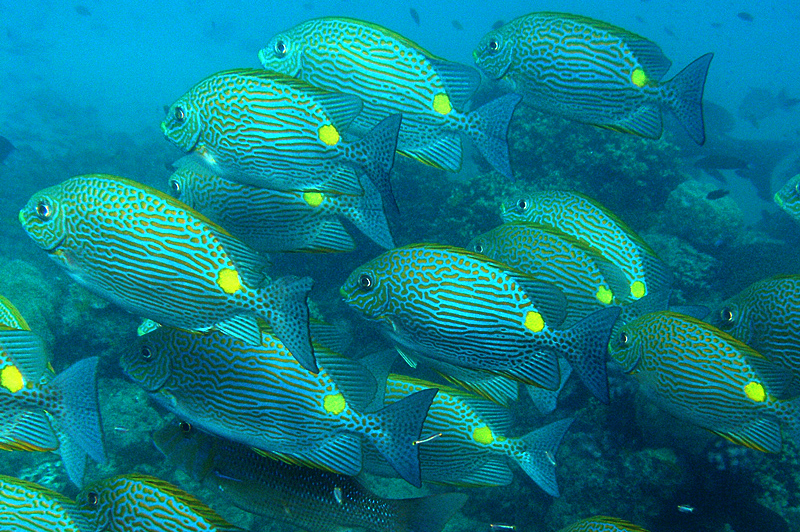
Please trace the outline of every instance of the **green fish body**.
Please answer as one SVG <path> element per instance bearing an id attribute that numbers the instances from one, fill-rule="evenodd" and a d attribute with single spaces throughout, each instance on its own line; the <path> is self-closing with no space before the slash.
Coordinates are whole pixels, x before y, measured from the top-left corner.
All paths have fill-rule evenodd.
<path id="1" fill-rule="evenodd" d="M 516 222 L 529 222 L 550 227 L 580 241 L 590 249 L 594 249 L 623 272 L 629 283 L 629 294 L 615 294 L 619 302 L 639 299 L 650 293 L 654 293 L 659 297 L 668 296 L 671 278 L 666 266 L 658 259 L 650 247 L 632 230 L 610 211 L 591 198 L 573 191 L 547 191 L 533 194 L 518 200 L 512 207 L 503 209 L 502 217 L 505 223 Z"/>
<path id="2" fill-rule="evenodd" d="M 210 220 L 177 200 L 154 189 L 120 177 L 96 174 L 75 177 L 35 194 L 20 213 L 19 218 L 28 235 L 78 283 L 131 312 L 164 324 L 190 329 L 217 328 L 256 345 L 261 341 L 255 315 L 271 324 L 305 367 L 315 368 L 308 330 L 308 310 L 305 299 L 312 282 L 309 278 L 284 277 L 262 287 L 264 259 Z"/>
<path id="3" fill-rule="evenodd" d="M 386 385 L 385 400 L 388 403 L 424 389 L 435 387 L 439 390 L 429 410 L 418 445 L 423 480 L 461 486 L 499 486 L 511 484 L 513 477 L 509 463 L 515 463 L 538 485 L 551 496 L 559 496 L 555 472 L 555 456 L 561 440 L 571 424 L 573 419 L 560 420 L 520 437 L 508 437 L 512 422 L 510 413 L 506 408 L 466 392 L 402 375 L 390 375 Z M 372 459 L 368 469 L 378 473 L 382 471 L 379 461 Z"/>
<path id="4" fill-rule="evenodd" d="M 329 17 L 309 20 L 277 35 L 259 52 L 259 59 L 265 68 L 298 78 L 324 89 L 345 92 L 359 97 L 363 103 L 362 113 L 354 120 L 352 127 L 354 132 L 363 134 L 386 116 L 400 112 L 403 117 L 397 145 L 398 152 L 435 167 L 453 171 L 460 169 L 462 157 L 461 132 L 469 136 L 487 160 L 502 174 L 512 177 L 506 138 L 508 125 L 519 97 L 511 94 L 495 100 L 472 112 L 464 112 L 466 104 L 480 83 L 480 76 L 475 69 L 437 58 L 406 38 L 374 24 L 346 18 Z"/>
<path id="5" fill-rule="evenodd" d="M 208 167 L 223 177 L 250 185 L 281 190 L 311 189 L 356 194 L 362 193 L 358 174 L 366 173 L 384 197 L 391 197 L 389 175 L 393 162 L 400 116 L 390 114 L 359 141 L 351 142 L 344 138 L 348 126 L 361 111 L 361 101 L 355 96 L 322 90 L 295 79 L 262 70 L 238 69 L 217 73 L 199 82 L 171 106 L 161 127 L 165 135 L 181 149 L 199 155 Z"/>
<path id="6" fill-rule="evenodd" d="M 9 476 L 0 475 L 0 530 L 12 532 L 85 532 L 90 530 L 88 523 L 83 520 L 78 511 L 76 503 L 70 499 L 58 493 L 37 484 Z"/>
<path id="7" fill-rule="evenodd" d="M 774 201 L 781 209 L 792 217 L 796 221 L 800 222 L 800 174 L 798 174 L 788 180 L 774 196 Z"/>
<path id="8" fill-rule="evenodd" d="M 153 438 L 157 448 L 196 478 L 209 480 L 237 506 L 249 512 L 288 523 L 309 532 L 329 532 L 333 526 L 378 532 L 414 532 L 422 530 L 438 532 L 467 499 L 464 494 L 448 493 L 400 500 L 384 499 L 369 492 L 357 480 L 347 476 L 290 464 L 260 455 L 245 445 L 211 436 L 196 429 L 186 422 L 173 422 L 154 433 Z"/>
<path id="9" fill-rule="evenodd" d="M 580 520 L 560 530 L 559 532 L 648 532 L 644 528 L 621 519 L 599 515 Z"/>
<path id="10" fill-rule="evenodd" d="M 644 315 L 625 325 L 610 343 L 611 358 L 621 366 L 623 372 L 633 376 L 640 384 L 640 389 L 659 406 L 676 417 L 712 431 L 735 443 L 766 452 L 780 452 L 782 442 L 781 429 L 782 424 L 797 440 L 800 435 L 800 410 L 796 402 L 785 400 L 792 375 L 782 367 L 771 362 L 754 350 L 726 333 L 694 318 L 666 311 Z"/>
<path id="11" fill-rule="evenodd" d="M 696 60 L 669 81 L 660 81 L 672 65 L 657 45 L 629 31 L 586 17 L 562 13 L 540 12 L 520 17 L 485 35 L 473 53 L 476 64 L 487 76 L 523 96 L 527 105 L 577 121 L 650 138 L 660 138 L 662 131 L 662 108 L 671 109 L 695 143 L 703 144 L 705 139 L 702 109 L 702 95 L 709 65 L 714 54 L 706 54 Z"/>
<path id="12" fill-rule="evenodd" d="M 772 361 L 789 369 L 794 375 L 794 390 L 800 385 L 800 306 L 800 275 L 773 277 L 756 282 L 721 304 L 720 307 L 710 313 L 707 321 L 744 343 Z"/>
<path id="13" fill-rule="evenodd" d="M 567 330 L 560 329 L 564 319 L 564 297 L 558 289 L 481 255 L 459 248 L 430 244 L 417 244 L 391 250 L 356 269 L 340 290 L 347 304 L 367 320 L 380 325 L 385 333 L 397 343 L 425 357 L 459 366 L 498 373 L 526 383 L 556 389 L 559 382 L 557 356 L 571 356 L 570 351 L 578 347 L 592 357 L 605 357 L 605 342 L 618 313 L 616 308 L 601 309 Z"/>
<path id="14" fill-rule="evenodd" d="M 159 479 L 147 475 L 137 474 L 127 474 L 99 481 L 85 488 L 76 499 L 79 514 L 91 525 L 85 530 L 94 530 L 108 532 L 213 532 L 244 532 L 243 530 L 228 523 L 197 498 L 175 486 Z"/>
<path id="15" fill-rule="evenodd" d="M 290 191 L 272 190 L 234 182 L 216 175 L 192 156 L 183 158 L 175 164 L 176 170 L 168 181 L 171 195 L 207 216 L 255 250 L 265 252 L 321 252 L 352 251 L 356 246 L 339 219 L 346 218 L 379 245 L 388 249 L 394 245 L 383 208 L 381 196 L 369 180 L 362 181 L 364 192 L 358 195 L 323 192 L 312 190 L 294 190 Z"/>
<path id="16" fill-rule="evenodd" d="M 144 388 L 161 405 L 199 428 L 267 452 L 291 456 L 290 461 L 318 467 L 339 473 L 353 475 L 360 471 L 362 438 L 372 443 L 406 480 L 419 486 L 419 466 L 417 450 L 411 443 L 417 440 L 435 390 L 421 393 L 373 413 L 362 413 L 360 408 L 370 403 L 376 391 L 375 379 L 359 365 L 317 346 L 322 368 L 317 375 L 303 368 L 281 342 L 265 330 L 261 346 L 248 346 L 238 340 L 215 331 L 202 334 L 165 327 L 161 327 L 140 337 L 139 346 L 122 356 L 121 365 L 125 373 Z"/>

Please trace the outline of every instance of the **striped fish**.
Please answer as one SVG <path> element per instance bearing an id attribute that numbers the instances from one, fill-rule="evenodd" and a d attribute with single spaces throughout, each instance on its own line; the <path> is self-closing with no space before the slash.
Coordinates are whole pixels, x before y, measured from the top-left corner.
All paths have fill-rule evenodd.
<path id="1" fill-rule="evenodd" d="M 314 190 L 278 191 L 233 182 L 216 175 L 192 156 L 187 156 L 175 163 L 176 170 L 169 179 L 169 190 L 172 195 L 225 228 L 253 249 L 265 252 L 283 252 L 287 251 L 320 252 L 351 251 L 356 246 L 338 218 L 346 218 L 379 245 L 387 249 L 394 246 L 379 193 L 369 180 L 362 181 L 364 192 L 358 195 L 322 192 Z"/>
<path id="2" fill-rule="evenodd" d="M 383 499 L 366 490 L 360 482 L 350 477 L 276 461 L 260 455 L 245 445 L 213 437 L 196 429 L 186 422 L 174 421 L 152 434 L 157 449 L 197 479 L 208 479 L 237 506 L 249 512 L 288 523 L 300 529 L 312 532 L 328 532 L 338 527 L 379 532 L 438 532 L 467 499 L 465 494 L 449 493 L 399 500 Z"/>
<path id="3" fill-rule="evenodd" d="M 357 194 L 362 193 L 358 175 L 365 172 L 384 198 L 394 204 L 389 181 L 401 118 L 398 114 L 387 117 L 368 132 L 360 141 L 350 142 L 345 137 L 348 126 L 361 111 L 361 101 L 355 96 L 322 90 L 295 79 L 262 70 L 238 69 L 217 73 L 199 82 L 170 107 L 161 127 L 166 137 L 183 150 L 198 154 L 208 167 L 226 178 L 250 185 L 281 190 L 315 190 Z"/>
<path id="4" fill-rule="evenodd" d="M 660 138 L 662 131 L 662 107 L 671 110 L 695 142 L 702 145 L 705 140 L 702 107 L 703 90 L 712 54 L 702 55 L 667 82 L 660 81 L 672 65 L 657 45 L 640 36 L 607 23 L 572 14 L 541 12 L 520 17 L 485 35 L 473 53 L 476 64 L 490 79 L 497 80 L 511 90 L 524 96 L 525 102 L 535 108 L 577 121 L 650 138 Z"/>
<path id="5" fill-rule="evenodd" d="M 151 476 L 139 474 L 127 474 L 99 481 L 83 489 L 76 499 L 79 513 L 90 524 L 88 530 L 108 532 L 243 532 L 243 530 L 228 523 L 209 507 L 194 496 L 169 483 Z"/>
<path id="6" fill-rule="evenodd" d="M 215 327 L 254 345 L 260 345 L 260 333 L 254 315 L 267 320 L 305 368 L 316 369 L 308 331 L 308 310 L 305 299 L 312 279 L 287 276 L 262 287 L 265 260 L 232 236 L 224 229 L 179 201 L 150 187 L 116 176 L 94 174 L 75 177 L 35 194 L 20 212 L 19 219 L 29 236 L 78 283 L 129 311 L 165 324 L 191 329 Z"/>
<path id="7" fill-rule="evenodd" d="M 89 525 L 81 516 L 74 501 L 56 492 L 35 483 L 4 475 L 0 475 L 0 530 L 10 532 L 86 532 L 90 530 Z"/>
<path id="8" fill-rule="evenodd" d="M 573 420 L 564 418 L 520 437 L 508 437 L 512 423 L 510 412 L 501 406 L 463 391 L 407 376 L 393 374 L 387 379 L 385 399 L 388 403 L 417 392 L 434 387 L 439 390 L 429 410 L 418 445 L 423 480 L 459 486 L 499 486 L 511 484 L 513 478 L 509 462 L 515 463 L 538 485 L 551 496 L 558 496 L 558 487 L 555 474 L 555 458 L 560 442 Z M 374 453 L 365 455 L 366 469 L 377 474 L 390 473 Z"/>
<path id="9" fill-rule="evenodd" d="M 471 112 L 465 112 L 466 104 L 480 83 L 480 76 L 475 69 L 438 58 L 402 36 L 374 24 L 352 19 L 331 17 L 309 20 L 273 37 L 259 53 L 259 59 L 265 68 L 298 78 L 327 90 L 342 91 L 359 97 L 363 103 L 363 110 L 353 123 L 352 130 L 363 134 L 385 117 L 393 113 L 403 113 L 397 148 L 399 153 L 441 169 L 456 171 L 461 168 L 462 154 L 461 133 L 466 134 L 491 165 L 504 176 L 512 177 L 506 137 L 509 123 L 520 96 L 509 95 L 495 100 Z"/>
<path id="10" fill-rule="evenodd" d="M 800 222 L 800 174 L 798 174 L 788 180 L 774 195 L 774 201 L 781 209 L 792 217 L 795 221 Z"/>
<path id="11" fill-rule="evenodd" d="M 4 296 L 0 295 L 0 325 L 13 329 L 17 329 L 29 331 L 31 330 L 25 319 L 14 305 Z"/>
<path id="12" fill-rule="evenodd" d="M 547 191 L 533 194 L 520 199 L 509 208 L 503 207 L 502 218 L 505 223 L 525 221 L 551 227 L 576 239 L 599 253 L 622 271 L 629 281 L 630 299 L 639 299 L 652 292 L 661 297 L 666 297 L 671 283 L 670 273 L 648 245 L 631 229 L 615 215 L 598 202 L 584 195 L 570 191 Z"/>
<path id="13" fill-rule="evenodd" d="M 694 318 L 665 311 L 645 315 L 625 325 L 610 343 L 611 355 L 625 373 L 633 376 L 647 395 L 658 405 L 676 417 L 712 431 L 735 443 L 764 452 L 780 452 L 782 442 L 781 425 L 785 427 L 796 441 L 800 441 L 800 398 L 790 402 L 785 399 L 792 375 L 782 367 L 769 361 L 756 351 L 724 332 Z"/>
<path id="14" fill-rule="evenodd" d="M 791 371 L 794 377 L 793 389 L 800 390 L 800 300 L 800 274 L 789 276 L 776 276 L 756 282 L 724 302 L 715 310 L 711 312 L 707 320 L 711 324 L 723 330 L 757 351 L 774 362 L 782 365 Z"/>
<path id="15" fill-rule="evenodd" d="M 581 350 L 588 357 L 604 358 L 610 330 L 619 312 L 616 308 L 603 309 L 589 316 L 570 329 L 559 329 L 565 317 L 563 294 L 551 284 L 542 282 L 481 255 L 460 248 L 430 244 L 417 244 L 391 250 L 355 270 L 340 289 L 345 302 L 366 319 L 379 325 L 392 340 L 422 356 L 460 366 L 494 372 L 527 383 L 554 389 L 560 384 L 556 356 L 573 357 L 572 350 Z"/>
<path id="16" fill-rule="evenodd" d="M 286 460 L 353 476 L 360 471 L 362 438 L 374 445 L 404 479 L 415 485 L 420 486 L 418 452 L 412 443 L 418 439 L 429 406 L 436 392 L 431 390 L 406 398 L 375 413 L 362 413 L 362 409 L 373 400 L 377 385 L 372 375 L 359 365 L 317 346 L 321 367 L 317 375 L 301 367 L 281 342 L 266 330 L 260 347 L 248 346 L 233 338 L 214 331 L 202 335 L 165 326 L 139 337 L 139 346 L 122 356 L 121 365 L 126 374 L 150 393 L 154 400 L 176 415 L 209 432 L 269 452 L 292 456 Z"/>
<path id="17" fill-rule="evenodd" d="M 559 532 L 648 532 L 644 528 L 621 519 L 599 515 L 580 520 L 560 530 Z"/>

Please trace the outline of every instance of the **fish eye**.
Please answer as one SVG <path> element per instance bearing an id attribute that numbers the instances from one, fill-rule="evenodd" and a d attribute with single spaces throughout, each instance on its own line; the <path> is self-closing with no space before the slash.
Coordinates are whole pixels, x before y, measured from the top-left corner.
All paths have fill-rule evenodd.
<path id="1" fill-rule="evenodd" d="M 169 182 L 170 193 L 176 198 L 179 198 L 181 193 L 181 187 L 179 181 L 175 179 L 170 179 Z"/>
<path id="2" fill-rule="evenodd" d="M 625 346 L 627 345 L 629 341 L 629 337 L 627 333 L 623 331 L 623 332 L 620 333 L 619 338 L 619 342 L 620 346 Z"/>
<path id="3" fill-rule="evenodd" d="M 183 108 L 179 106 L 175 108 L 174 113 L 174 119 L 177 124 L 183 124 L 186 118 L 186 114 Z"/>
<path id="4" fill-rule="evenodd" d="M 496 39 L 491 39 L 488 43 L 487 47 L 490 51 L 495 52 L 499 49 L 500 45 L 498 40 Z"/>
<path id="5" fill-rule="evenodd" d="M 153 357 L 153 353 L 149 346 L 142 346 L 141 351 L 141 356 L 144 361 L 150 361 Z"/>
<path id="6" fill-rule="evenodd" d="M 800 195 L 800 181 L 798 181 L 794 188 L 796 194 Z"/>
<path id="7" fill-rule="evenodd" d="M 87 500 L 90 506 L 97 506 L 99 502 L 99 497 L 97 493 L 95 492 L 89 492 L 87 495 Z"/>
<path id="8" fill-rule="evenodd" d="M 477 242 L 474 246 L 474 251 L 478 253 L 483 253 L 484 249 L 484 247 L 482 244 L 478 243 Z"/>
<path id="9" fill-rule="evenodd" d="M 524 199 L 520 199 L 517 203 L 517 207 L 522 211 L 523 211 L 527 210 L 528 206 L 528 202 Z"/>
<path id="10" fill-rule="evenodd" d="M 735 317 L 733 310 L 729 307 L 724 307 L 720 312 L 720 318 L 724 325 L 729 325 L 733 324 Z"/>
<path id="11" fill-rule="evenodd" d="M 275 54 L 280 57 L 284 56 L 287 52 L 288 51 L 288 47 L 286 43 L 282 40 L 277 40 L 274 46 L 274 48 Z"/>
<path id="12" fill-rule="evenodd" d="M 40 200 L 36 207 L 36 214 L 39 219 L 43 221 L 46 221 L 50 219 L 53 213 L 53 210 L 48 200 Z"/>
<path id="13" fill-rule="evenodd" d="M 365 290 L 371 289 L 373 285 L 373 280 L 367 273 L 362 273 L 358 279 L 358 283 L 359 287 Z"/>
<path id="14" fill-rule="evenodd" d="M 179 428 L 182 434 L 187 435 L 191 433 L 193 429 L 192 425 L 190 423 L 185 421 L 181 421 L 180 423 L 179 421 Z"/>

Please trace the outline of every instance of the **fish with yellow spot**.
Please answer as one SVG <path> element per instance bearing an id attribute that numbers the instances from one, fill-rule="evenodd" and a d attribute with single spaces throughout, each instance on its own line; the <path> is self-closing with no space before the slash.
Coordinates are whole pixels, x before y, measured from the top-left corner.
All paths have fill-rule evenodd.
<path id="1" fill-rule="evenodd" d="M 342 474 L 355 475 L 361 470 L 362 441 L 371 442 L 403 478 L 416 486 L 420 486 L 418 450 L 412 443 L 419 439 L 425 417 L 436 390 L 427 390 L 404 399 L 375 412 L 365 413 L 364 409 L 375 397 L 379 386 L 374 377 L 359 364 L 316 345 L 316 351 L 321 369 L 317 375 L 302 367 L 280 341 L 266 329 L 260 346 L 250 346 L 216 331 L 198 333 L 167 327 L 161 327 L 139 337 L 137 345 L 121 357 L 121 366 L 129 377 L 144 388 L 157 403 L 201 429 L 255 448 L 293 463 L 313 466 Z"/>
<path id="2" fill-rule="evenodd" d="M 486 34 L 473 52 L 476 65 L 490 79 L 524 97 L 524 102 L 534 108 L 580 122 L 655 139 L 662 134 L 662 109 L 668 109 L 674 113 L 689 135 L 698 145 L 705 141 L 702 107 L 702 97 L 707 73 L 713 54 L 705 54 L 690 64 L 669 81 L 661 81 L 671 67 L 671 62 L 656 44 L 627 30 L 583 16 L 564 13 L 540 12 L 522 16 Z"/>
<path id="3" fill-rule="evenodd" d="M 651 293 L 660 298 L 668 296 L 671 280 L 671 275 L 665 264 L 659 259 L 649 245 L 612 212 L 595 200 L 577 192 L 556 190 L 533 193 L 519 199 L 509 207 L 503 206 L 502 217 L 504 222 L 529 222 L 551 227 L 582 242 L 587 247 L 595 250 L 623 272 L 629 283 L 628 294 L 614 294 L 618 302 L 638 300 Z"/>
<path id="4" fill-rule="evenodd" d="M 353 131 L 363 134 L 393 112 L 403 115 L 397 146 L 398 152 L 429 165 L 450 171 L 459 171 L 462 161 L 462 133 L 469 137 L 487 161 L 501 174 L 512 178 L 506 132 L 514 110 L 521 97 L 507 94 L 472 111 L 467 111 L 467 103 L 480 84 L 480 74 L 473 68 L 439 58 L 403 36 L 372 23 L 341 17 L 326 17 L 307 21 L 275 35 L 259 53 L 259 60 L 265 68 L 297 78 L 327 90 L 341 91 L 359 97 L 363 103 L 363 111 L 352 123 Z"/>
<path id="5" fill-rule="evenodd" d="M 67 497 L 38 484 L 9 476 L 0 475 L 0 530 L 11 532 L 85 532 L 90 530 L 89 524 L 79 513 L 75 502 Z"/>
<path id="6" fill-rule="evenodd" d="M 400 115 L 389 113 L 358 141 L 349 140 L 346 135 L 349 125 L 362 111 L 362 103 L 356 96 L 320 89 L 281 74 L 254 69 L 238 69 L 216 73 L 199 82 L 170 107 L 161 127 L 166 137 L 186 152 L 196 154 L 214 172 L 227 179 L 250 185 L 279 190 L 314 190 L 356 194 L 361 194 L 360 174 L 366 174 L 389 206 L 395 207 L 389 180 L 401 119 Z"/>
<path id="7" fill-rule="evenodd" d="M 255 250 L 266 252 L 333 252 L 354 250 L 355 243 L 339 219 L 347 219 L 380 246 L 387 248 L 394 246 L 380 195 L 369 180 L 362 180 L 363 194 L 347 194 L 309 190 L 279 191 L 233 182 L 217 175 L 200 162 L 196 156 L 187 156 L 174 163 L 176 170 L 169 179 L 170 194 L 206 216 L 229 231 Z"/>
<path id="8" fill-rule="evenodd" d="M 425 389 L 435 388 L 439 390 L 431 405 L 422 432 L 423 437 L 418 444 L 423 480 L 459 486 L 501 486 L 510 484 L 514 478 L 508 463 L 515 463 L 538 485 L 551 496 L 558 496 L 558 487 L 555 474 L 556 456 L 560 442 L 573 420 L 562 419 L 518 437 L 509 436 L 512 424 L 511 414 L 506 408 L 464 391 L 403 375 L 391 374 L 387 381 L 384 401 L 389 403 Z M 366 452 L 364 469 L 377 474 L 392 474 L 375 453 Z"/>
<path id="9" fill-rule="evenodd" d="M 660 407 L 678 418 L 714 432 L 737 444 L 765 452 L 780 452 L 782 443 L 781 427 L 796 441 L 800 441 L 800 399 L 787 399 L 792 374 L 783 367 L 770 361 L 753 349 L 719 329 L 691 317 L 666 311 L 644 315 L 625 325 L 610 342 L 611 357 L 624 372 L 638 381 L 644 394 Z"/>
<path id="10" fill-rule="evenodd" d="M 620 311 L 613 307 L 598 310 L 567 329 L 563 329 L 566 302 L 562 292 L 551 283 L 544 282 L 482 255 L 460 248 L 435 244 L 415 244 L 388 251 L 354 270 L 340 290 L 346 303 L 368 321 L 378 325 L 385 334 L 402 348 L 411 350 L 421 357 L 469 368 L 497 373 L 525 383 L 555 389 L 559 386 L 558 356 L 575 357 L 572 350 L 579 350 L 592 359 L 604 359 L 611 329 Z"/>
<path id="11" fill-rule="evenodd" d="M 79 284 L 131 312 L 163 324 L 192 329 L 217 328 L 254 345 L 260 345 L 260 333 L 255 317 L 266 320 L 306 368 L 316 369 L 309 335 L 306 296 L 311 287 L 312 279 L 287 276 L 266 284 L 263 276 L 266 260 L 233 236 L 226 230 L 183 203 L 155 189 L 121 177 L 101 174 L 93 174 L 74 177 L 34 194 L 18 215 L 27 235 Z"/>

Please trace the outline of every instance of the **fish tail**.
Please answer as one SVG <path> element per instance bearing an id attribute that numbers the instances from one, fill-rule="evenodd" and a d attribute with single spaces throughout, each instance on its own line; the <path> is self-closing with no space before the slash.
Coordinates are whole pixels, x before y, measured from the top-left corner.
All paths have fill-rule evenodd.
<path id="1" fill-rule="evenodd" d="M 510 165 L 509 147 L 507 139 L 509 125 L 515 109 L 522 97 L 516 94 L 508 94 L 489 102 L 470 113 L 470 122 L 475 125 L 467 129 L 472 141 L 483 156 L 495 170 L 508 178 L 513 180 L 513 172 Z"/>
<path id="2" fill-rule="evenodd" d="M 557 390 L 552 390 L 532 385 L 526 385 L 526 389 L 530 398 L 539 412 L 544 415 L 550 414 L 556 409 L 558 397 L 566 382 L 571 374 L 572 370 L 571 366 L 563 357 L 559 357 L 558 361 L 560 378 L 560 383 Z"/>
<path id="3" fill-rule="evenodd" d="M 415 498 L 392 500 L 388 502 L 396 511 L 398 518 L 395 524 L 397 532 L 440 532 L 453 515 L 464 505 L 468 498 L 467 494 L 459 493 L 444 493 Z"/>
<path id="4" fill-rule="evenodd" d="M 60 430 L 80 448 L 94 460 L 101 463 L 106 461 L 98 400 L 96 373 L 99 357 L 89 357 L 74 364 L 57 376 L 49 383 L 52 388 L 58 391 L 61 397 L 60 408 L 55 409 L 53 413 Z M 66 465 L 69 460 L 84 460 L 83 456 L 68 445 L 62 457 L 68 470 L 82 467 L 78 464 Z"/>
<path id="5" fill-rule="evenodd" d="M 703 91 L 710 63 L 713 57 L 713 53 L 709 53 L 700 57 L 688 65 L 671 80 L 665 83 L 666 95 L 666 102 L 692 139 L 699 145 L 705 144 L 705 137 L 702 104 Z"/>
<path id="6" fill-rule="evenodd" d="M 388 249 L 395 247 L 393 239 L 383 207 L 381 196 L 376 187 L 368 180 L 364 180 L 361 185 L 365 192 L 360 197 L 355 209 L 349 212 L 348 218 L 361 232 L 383 248 Z"/>
<path id="7" fill-rule="evenodd" d="M 372 442 L 380 453 L 402 478 L 417 487 L 421 487 L 421 476 L 418 445 L 428 410 L 438 390 L 433 388 L 423 390 L 410 395 L 388 406 L 373 414 L 377 418 L 382 430 L 371 432 Z"/>
<path id="8" fill-rule="evenodd" d="M 557 497 L 559 493 L 556 476 L 556 462 L 555 457 L 562 439 L 574 420 L 574 418 L 566 418 L 537 429 L 519 438 L 522 448 L 513 453 L 512 457 L 528 476 L 547 493 L 552 496 Z"/>
<path id="9" fill-rule="evenodd" d="M 609 403 L 608 381 L 606 364 L 607 360 L 608 344 L 612 329 L 620 313 L 620 307 L 609 307 L 594 312 L 582 320 L 568 331 L 575 336 L 575 340 L 565 356 L 575 372 L 595 397 L 605 404 Z"/>
<path id="10" fill-rule="evenodd" d="M 313 284 L 313 280 L 308 277 L 300 277 L 289 275 L 275 280 L 268 286 L 262 289 L 260 294 L 263 301 L 274 301 L 273 305 L 259 304 L 255 305 L 257 309 L 263 309 L 261 317 L 271 326 L 274 333 L 297 360 L 304 368 L 315 373 L 319 372 L 311 343 L 309 325 L 310 321 L 307 303 L 307 296 Z"/>
<path id="11" fill-rule="evenodd" d="M 87 453 L 83 448 L 64 432 L 59 432 L 57 436 L 59 440 L 59 444 L 58 453 L 63 463 L 69 479 L 79 488 L 83 488 L 84 484 L 83 480 L 85 475 Z"/>
<path id="12" fill-rule="evenodd" d="M 399 212 L 391 187 L 390 178 L 390 172 L 393 166 L 399 131 L 402 120 L 402 114 L 394 114 L 385 118 L 371 130 L 361 139 L 350 146 L 354 153 L 350 156 L 362 165 L 367 176 L 374 185 L 387 206 L 395 213 Z"/>

